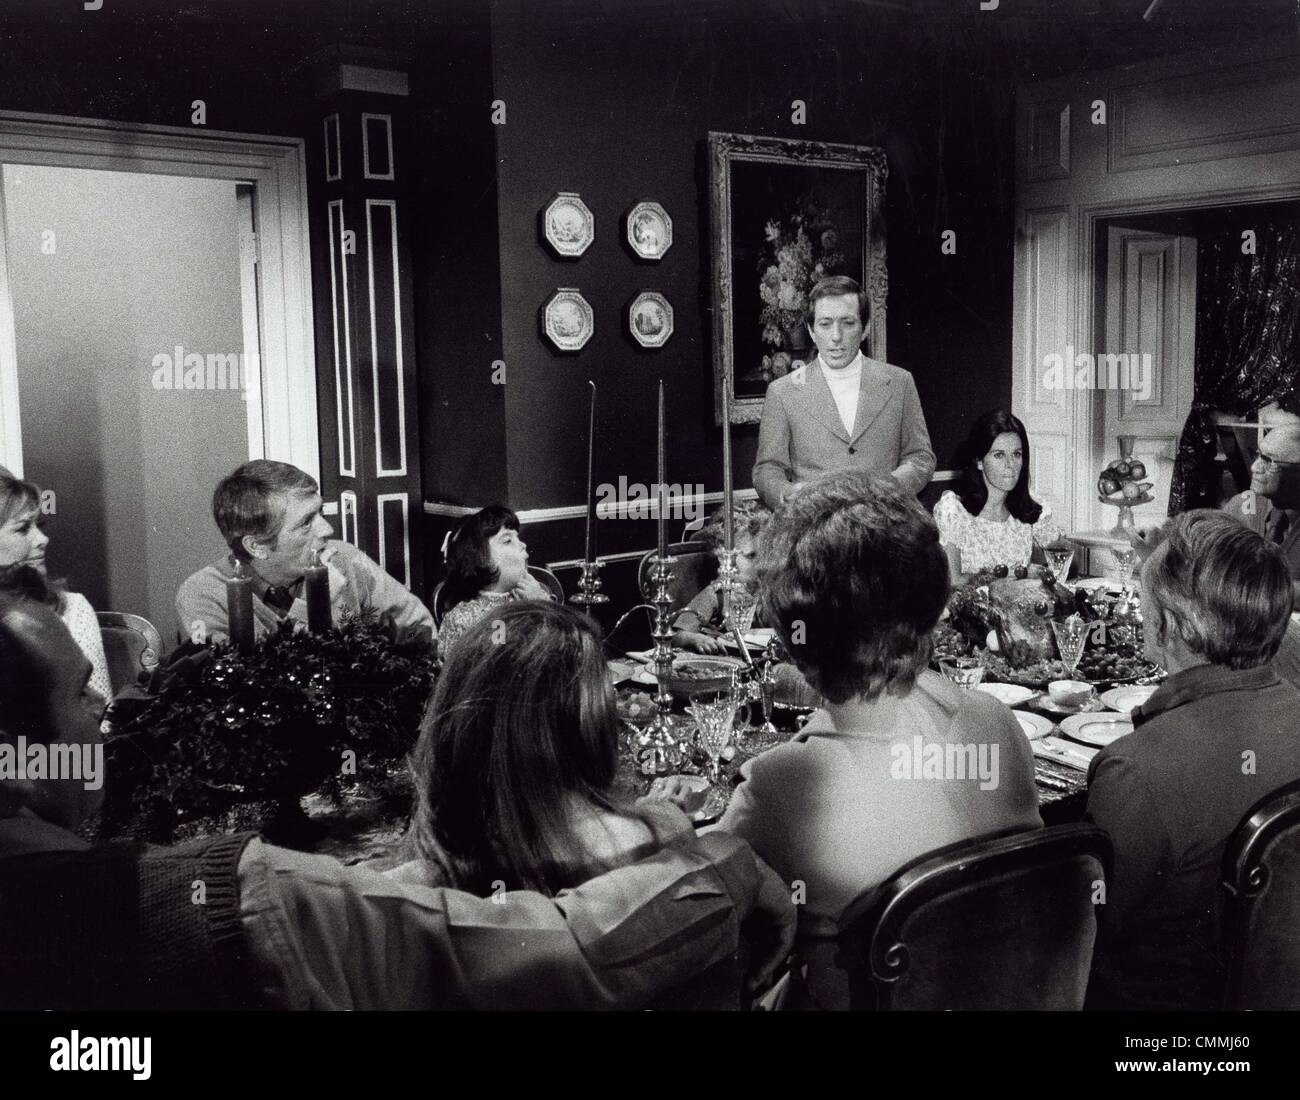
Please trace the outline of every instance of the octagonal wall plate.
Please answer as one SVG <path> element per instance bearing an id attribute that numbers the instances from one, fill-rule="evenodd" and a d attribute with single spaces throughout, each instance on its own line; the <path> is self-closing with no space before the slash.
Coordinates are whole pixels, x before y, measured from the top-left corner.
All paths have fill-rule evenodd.
<path id="1" fill-rule="evenodd" d="M 558 288 L 545 305 L 543 313 L 545 334 L 559 351 L 577 351 L 582 349 L 594 333 L 594 311 L 577 288 Z"/>
<path id="2" fill-rule="evenodd" d="M 626 220 L 626 233 L 628 244 L 639 258 L 659 261 L 672 245 L 672 221 L 663 206 L 656 202 L 644 201 L 633 207 Z"/>
<path id="3" fill-rule="evenodd" d="M 645 291 L 637 296 L 629 307 L 628 321 L 630 333 L 640 346 L 647 348 L 658 348 L 663 346 L 674 332 L 673 309 L 667 299 L 659 292 Z"/>
<path id="4" fill-rule="evenodd" d="M 577 193 L 558 192 L 543 211 L 544 234 L 547 241 L 558 255 L 565 258 L 575 258 L 581 256 L 594 241 L 594 216 Z"/>

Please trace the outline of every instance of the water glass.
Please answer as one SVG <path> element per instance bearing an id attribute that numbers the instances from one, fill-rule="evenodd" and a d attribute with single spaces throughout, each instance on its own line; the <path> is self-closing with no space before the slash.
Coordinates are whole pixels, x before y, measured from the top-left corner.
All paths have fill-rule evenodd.
<path id="1" fill-rule="evenodd" d="M 1070 616 L 1063 621 L 1053 621 L 1051 625 L 1061 659 L 1068 671 L 1071 678 L 1074 677 L 1086 645 L 1088 630 L 1088 625 L 1078 614 Z"/>
<path id="2" fill-rule="evenodd" d="M 981 683 L 985 670 L 983 666 L 976 658 L 966 657 L 942 658 L 939 663 L 940 669 L 944 676 L 957 686 L 966 689 L 972 689 Z"/>

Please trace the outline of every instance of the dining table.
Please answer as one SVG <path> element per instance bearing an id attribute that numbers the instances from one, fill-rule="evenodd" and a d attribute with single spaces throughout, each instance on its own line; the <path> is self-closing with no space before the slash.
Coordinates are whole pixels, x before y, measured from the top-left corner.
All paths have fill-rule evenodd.
<path id="1" fill-rule="evenodd" d="M 1061 824 L 1081 820 L 1086 802 L 1087 768 L 1095 749 L 1064 738 L 1058 722 L 1063 715 L 1053 715 L 1048 701 L 1036 699 L 1028 701 L 1036 706 L 1012 707 L 1013 713 L 1038 715 L 1037 735 L 1051 738 L 1051 751 L 1034 751 L 1035 775 L 1041 816 L 1046 824 Z M 756 701 L 741 709 L 732 741 L 719 765 L 720 782 L 709 785 L 718 792 L 708 800 L 707 809 L 695 817 L 697 828 L 712 824 L 719 818 L 741 778 L 740 769 L 746 761 L 798 737 L 815 707 L 776 704 L 772 712 L 776 735 L 759 734 L 760 708 Z M 611 662 L 610 675 L 618 691 L 620 714 L 633 716 L 622 721 L 616 784 L 617 793 L 632 800 L 648 793 L 657 775 L 642 769 L 637 755 L 639 727 L 648 719 L 654 690 L 645 674 L 636 675 L 645 664 L 637 657 Z M 689 752 L 682 765 L 669 774 L 704 777 L 709 761 L 699 749 Z M 674 703 L 674 718 L 688 746 L 693 740 L 692 722 L 679 702 Z M 1033 720 L 1022 721 L 1022 729 Z"/>

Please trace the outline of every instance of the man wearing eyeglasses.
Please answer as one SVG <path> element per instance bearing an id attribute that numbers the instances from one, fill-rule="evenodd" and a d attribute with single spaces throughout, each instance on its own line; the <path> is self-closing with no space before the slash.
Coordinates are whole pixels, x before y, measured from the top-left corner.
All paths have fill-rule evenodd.
<path id="1" fill-rule="evenodd" d="M 1287 424 L 1261 431 L 1261 439 L 1253 454 L 1251 487 L 1224 503 L 1223 510 L 1279 547 L 1286 561 L 1292 584 L 1295 611 L 1300 612 L 1300 425 Z M 1280 676 L 1300 687 L 1300 617 L 1294 616 L 1275 660 Z M 1160 528 L 1140 529 L 1129 537 L 1131 542 L 1144 560 L 1163 541 L 1168 524 Z"/>
<path id="2" fill-rule="evenodd" d="M 1233 498 L 1224 505 L 1225 510 L 1281 548 L 1289 570 L 1298 607 L 1300 604 L 1300 427 L 1287 425 L 1274 428 L 1262 436 L 1251 467 L 1252 481 L 1249 489 Z"/>

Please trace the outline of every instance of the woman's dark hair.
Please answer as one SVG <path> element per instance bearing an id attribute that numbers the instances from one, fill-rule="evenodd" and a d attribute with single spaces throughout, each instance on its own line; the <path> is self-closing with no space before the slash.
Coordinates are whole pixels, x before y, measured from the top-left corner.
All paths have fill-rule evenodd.
<path id="1" fill-rule="evenodd" d="M 979 515 L 988 500 L 987 486 L 982 472 L 977 464 L 987 455 L 997 437 L 1005 433 L 1015 433 L 1022 444 L 1023 462 L 1019 479 L 1006 498 L 1007 511 L 1016 519 L 1025 524 L 1037 523 L 1043 507 L 1029 495 L 1030 446 L 1026 430 L 1022 422 L 1008 411 L 997 409 L 984 414 L 977 419 L 959 453 L 964 467 L 964 476 L 957 489 L 958 496 L 966 510 L 972 515 Z"/>
<path id="2" fill-rule="evenodd" d="M 950 592 L 948 567 L 935 522 L 913 495 L 900 489 L 892 479 L 872 477 L 856 470 L 822 476 L 785 504 L 769 525 L 761 547 L 760 600 L 766 620 L 775 624 L 787 651 L 813 687 L 834 704 L 856 698 L 871 700 L 884 691 L 901 694 L 911 687 L 931 655 L 931 635 Z"/>
<path id="3" fill-rule="evenodd" d="M 517 515 L 507 507 L 492 505 L 463 518 L 450 533 L 445 554 L 447 573 L 445 584 L 445 605 L 448 611 L 457 604 L 476 596 L 498 578 L 500 572 L 492 563 L 488 541 L 504 528 L 519 532 L 520 525 Z"/>
<path id="4" fill-rule="evenodd" d="M 448 883 L 477 894 L 490 894 L 498 881 L 511 890 L 537 890 L 551 895 L 571 885 L 587 858 L 573 836 L 575 803 L 627 814 L 609 796 L 617 764 L 618 717 L 601 642 L 587 617 L 570 608 L 544 601 L 520 601 L 502 606 L 470 628 L 453 649 L 428 706 L 412 761 L 416 791 L 411 839 L 418 857 L 439 865 Z"/>

